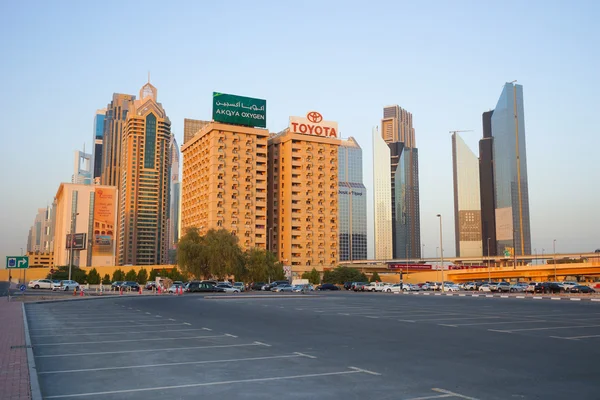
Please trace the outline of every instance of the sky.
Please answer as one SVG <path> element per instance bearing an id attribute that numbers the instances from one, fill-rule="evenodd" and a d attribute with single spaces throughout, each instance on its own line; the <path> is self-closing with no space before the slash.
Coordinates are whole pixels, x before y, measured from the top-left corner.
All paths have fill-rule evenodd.
<path id="1" fill-rule="evenodd" d="M 369 248 L 373 249 L 372 160 L 372 128 L 380 124 L 383 106 L 397 104 L 412 113 L 419 156 L 421 228 L 426 257 L 433 257 L 440 242 L 438 213 L 443 215 L 443 254 L 454 256 L 454 233 L 451 130 L 474 130 L 462 136 L 475 153 L 482 134 L 481 113 L 494 108 L 505 82 L 516 80 L 523 86 L 532 238 L 532 249 L 549 253 L 556 238 L 556 252 L 589 252 L 600 247 L 600 130 L 597 123 L 600 86 L 600 2 L 592 1 L 311 1 L 245 1 L 211 2 L 155 1 L 133 2 L 28 1 L 0 2 L 0 111 L 3 165 L 0 175 L 4 195 L 0 197 L 0 257 L 20 254 L 38 209 L 51 203 L 61 182 L 71 181 L 74 150 L 91 149 L 94 112 L 108 104 L 114 92 L 137 94 L 151 72 L 151 83 L 158 88 L 158 98 L 168 113 L 177 141 L 183 143 L 183 118 L 210 119 L 212 91 L 267 99 L 267 127 L 274 133 L 287 127 L 289 116 L 302 116 L 316 109 L 328 120 L 338 121 L 342 137 L 354 136 L 363 148 L 364 182 L 368 190 Z"/>

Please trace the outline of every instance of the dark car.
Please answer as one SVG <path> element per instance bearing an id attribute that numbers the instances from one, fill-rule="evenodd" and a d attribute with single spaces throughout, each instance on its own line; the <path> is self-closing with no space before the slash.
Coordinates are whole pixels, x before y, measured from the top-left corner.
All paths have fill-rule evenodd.
<path id="1" fill-rule="evenodd" d="M 558 284 L 554 282 L 542 282 L 544 283 L 539 283 L 535 285 L 534 292 L 537 293 L 562 293 L 566 290 Z"/>
<path id="2" fill-rule="evenodd" d="M 255 282 L 250 286 L 250 290 L 257 291 L 263 290 L 262 289 L 262 287 L 267 283 L 263 282 Z"/>
<path id="3" fill-rule="evenodd" d="M 351 290 L 353 282 L 345 282 L 344 285 L 344 289 L 347 290 Z"/>
<path id="4" fill-rule="evenodd" d="M 192 281 L 187 284 L 185 291 L 188 292 L 207 292 L 211 293 L 220 292 L 225 292 L 225 289 L 216 286 L 209 282 Z"/>
<path id="5" fill-rule="evenodd" d="M 596 291 L 592 288 L 588 286 L 582 285 L 576 285 L 570 289 L 570 293 L 595 293 Z"/>
<path id="6" fill-rule="evenodd" d="M 156 288 L 156 281 L 150 281 L 146 283 L 145 288 L 147 290 L 151 290 L 155 288 Z"/>
<path id="7" fill-rule="evenodd" d="M 121 283 L 120 288 L 122 288 L 123 291 L 139 291 L 140 289 L 140 287 L 138 283 L 136 282 L 130 281 L 126 281 Z"/>
<path id="8" fill-rule="evenodd" d="M 325 283 L 321 285 L 316 289 L 323 291 L 324 290 L 331 290 L 336 291 L 334 290 L 339 290 L 339 287 L 333 284 L 329 283 Z"/>
<path id="9" fill-rule="evenodd" d="M 367 285 L 367 283 L 365 282 L 357 282 L 354 284 L 353 291 L 364 291 L 365 289 L 365 285 Z"/>
<path id="10" fill-rule="evenodd" d="M 111 290 L 119 290 L 120 287 L 123 282 L 124 281 L 116 281 L 111 284 Z"/>

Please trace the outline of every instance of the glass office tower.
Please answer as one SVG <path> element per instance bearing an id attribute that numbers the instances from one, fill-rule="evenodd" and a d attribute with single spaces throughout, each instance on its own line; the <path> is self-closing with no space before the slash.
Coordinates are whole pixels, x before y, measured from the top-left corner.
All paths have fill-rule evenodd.
<path id="1" fill-rule="evenodd" d="M 531 239 L 526 152 L 526 144 L 524 120 L 523 89 L 522 85 L 506 83 L 491 118 L 491 124 L 493 140 L 495 219 L 496 223 L 496 242 L 498 254 L 510 255 L 511 249 L 515 249 L 517 255 L 531 255 Z"/>
<path id="2" fill-rule="evenodd" d="M 351 137 L 347 140 L 343 140 L 338 148 L 338 179 L 339 223 L 339 261 L 356 260 L 367 260 L 367 216 L 366 210 L 367 202 L 366 189 L 363 183 L 362 162 L 362 150 L 354 138 Z"/>
<path id="3" fill-rule="evenodd" d="M 373 162 L 374 204 L 374 254 L 376 260 L 391 260 L 393 257 L 393 240 L 392 217 L 392 195 L 390 175 L 391 165 L 390 149 L 378 130 L 373 129 Z"/>

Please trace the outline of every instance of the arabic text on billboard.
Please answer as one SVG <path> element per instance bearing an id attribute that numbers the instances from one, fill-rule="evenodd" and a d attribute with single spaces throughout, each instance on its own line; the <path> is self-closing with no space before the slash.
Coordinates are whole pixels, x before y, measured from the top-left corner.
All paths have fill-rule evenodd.
<path id="1" fill-rule="evenodd" d="M 113 250 L 115 217 L 116 188 L 97 188 L 95 192 L 94 202 L 93 239 L 92 255 L 110 254 Z"/>
<path id="2" fill-rule="evenodd" d="M 214 92 L 213 95 L 213 120 L 219 122 L 230 124 L 241 125 L 251 127 L 257 127 L 266 128 L 266 100 Z"/>

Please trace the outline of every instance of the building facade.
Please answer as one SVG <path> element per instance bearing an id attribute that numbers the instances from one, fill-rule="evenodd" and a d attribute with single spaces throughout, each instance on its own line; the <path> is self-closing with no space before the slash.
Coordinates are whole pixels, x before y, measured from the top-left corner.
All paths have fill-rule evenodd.
<path id="1" fill-rule="evenodd" d="M 197 133 L 203 128 L 211 122 L 209 121 L 198 120 L 185 118 L 184 121 L 184 145 Z"/>
<path id="2" fill-rule="evenodd" d="M 404 259 L 417 259 L 421 258 L 420 221 L 419 184 L 418 159 L 418 149 L 416 148 L 415 133 L 412 123 L 412 114 L 396 105 L 384 107 L 383 117 L 381 121 L 382 137 L 390 149 L 390 167 L 389 177 L 391 184 L 391 203 L 393 247 L 393 257 Z"/>
<path id="3" fill-rule="evenodd" d="M 72 263 L 76 266 L 115 266 L 115 251 L 114 230 L 117 208 L 117 192 L 115 187 L 99 185 L 89 185 L 66 183 L 61 183 L 54 199 L 54 238 L 53 242 L 54 264 L 59 266 L 68 265 L 71 261 L 71 251 L 67 245 L 67 235 L 73 234 L 85 235 L 82 241 L 83 249 L 73 249 Z"/>
<path id="4" fill-rule="evenodd" d="M 338 150 L 338 174 L 339 234 L 339 261 L 358 260 L 367 260 L 367 193 L 363 181 L 362 158 L 362 149 L 354 138 L 350 137 L 346 140 L 342 140 Z"/>
<path id="5" fill-rule="evenodd" d="M 29 253 L 49 253 L 53 251 L 53 210 L 51 206 L 44 208 L 39 208 L 38 210 L 32 226 L 29 231 L 26 251 Z"/>
<path id="6" fill-rule="evenodd" d="M 479 142 L 479 163 L 480 185 L 480 197 L 481 221 L 482 241 L 483 255 L 488 256 L 497 256 L 495 209 L 494 186 L 493 136 L 492 135 L 491 118 L 494 111 L 483 112 L 482 118 L 483 128 L 483 137 Z"/>
<path id="7" fill-rule="evenodd" d="M 93 184 L 93 169 L 92 154 L 86 153 L 84 149 L 84 151 L 74 151 L 74 173 L 71 181 L 72 183 L 89 185 Z"/>
<path id="8" fill-rule="evenodd" d="M 170 178 L 170 208 L 168 226 L 169 247 L 170 257 L 170 262 L 174 263 L 174 256 L 173 252 L 176 248 L 179 237 L 180 225 L 179 227 L 181 192 L 180 169 L 180 156 L 179 147 L 173 135 L 170 148 L 171 156 L 171 164 L 170 169 L 171 173 Z"/>
<path id="9" fill-rule="evenodd" d="M 226 229 L 239 238 L 239 245 L 245 249 L 257 247 L 267 249 L 267 143 L 269 132 L 264 129 L 211 122 L 192 134 L 188 141 L 184 143 L 181 149 L 183 160 L 181 195 L 181 234 L 184 235 L 187 229 L 195 227 L 203 234 L 212 229 Z"/>
<path id="10" fill-rule="evenodd" d="M 94 118 L 93 129 L 93 141 L 92 139 L 93 146 L 92 153 L 93 179 L 100 179 L 102 172 L 102 159 L 103 147 L 104 125 L 105 117 L 106 113 L 106 109 L 101 109 L 96 111 Z"/>
<path id="11" fill-rule="evenodd" d="M 121 176 L 119 196 L 117 261 L 118 265 L 159 265 L 168 263 L 168 223 L 170 199 L 169 195 L 170 183 L 171 145 L 172 138 L 170 121 L 162 105 L 157 102 L 157 89 L 148 82 L 141 88 L 139 99 L 129 104 L 129 110 L 123 128 L 123 138 L 121 151 L 120 172 Z"/>
<path id="12" fill-rule="evenodd" d="M 319 271 L 336 267 L 339 260 L 339 211 L 338 198 L 339 194 L 338 177 L 338 149 L 340 141 L 337 137 L 337 122 L 323 121 L 323 117 L 318 112 L 310 112 L 306 118 L 291 116 L 289 128 L 269 138 L 269 167 L 268 171 L 269 189 L 268 225 L 271 239 L 269 247 L 289 272 L 288 276 L 292 279 L 313 268 Z"/>
<path id="13" fill-rule="evenodd" d="M 509 254 L 511 249 L 515 249 L 517 255 L 531 255 L 531 238 L 528 187 L 525 126 L 524 119 L 523 88 L 521 84 L 506 83 L 491 117 L 491 129 L 493 138 L 494 190 L 496 233 L 496 245 L 498 254 Z"/>
<path id="14" fill-rule="evenodd" d="M 456 253 L 457 257 L 478 257 L 483 255 L 481 228 L 481 217 L 479 159 L 471 150 L 459 134 L 455 132 L 452 136 L 452 153 L 453 167 L 455 231 Z"/>
<path id="15" fill-rule="evenodd" d="M 374 128 L 373 133 L 373 159 L 374 207 L 374 258 L 377 260 L 391 260 L 393 256 L 392 210 L 392 196 L 390 175 L 391 165 L 390 149 L 378 130 Z"/>

